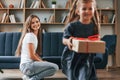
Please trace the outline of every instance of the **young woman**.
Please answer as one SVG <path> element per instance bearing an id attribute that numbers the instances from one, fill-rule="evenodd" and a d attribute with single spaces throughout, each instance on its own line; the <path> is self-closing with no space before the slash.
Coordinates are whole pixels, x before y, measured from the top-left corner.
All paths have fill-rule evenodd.
<path id="1" fill-rule="evenodd" d="M 68 21 L 66 27 L 64 31 L 63 40 L 63 44 L 67 46 L 64 49 L 62 56 L 62 65 L 63 73 L 67 74 L 68 80 L 97 80 L 95 68 L 94 63 L 94 54 L 86 53 L 79 53 L 79 54 L 71 50 L 72 46 L 71 40 L 72 42 L 72 37 L 77 37 L 86 38 L 93 35 L 99 34 L 99 18 L 96 7 L 96 1 L 94 0 L 75 0 L 69 14 Z"/>
<path id="2" fill-rule="evenodd" d="M 41 32 L 40 34 L 41 25 L 39 17 L 38 17 L 35 15 L 30 15 L 26 20 L 25 26 L 24 26 L 21 38 L 20 39 L 16 52 L 16 54 L 18 57 L 21 53 L 21 57 L 20 68 L 21 72 L 24 74 L 23 79 L 24 80 L 39 80 L 47 76 L 51 76 L 52 75 L 58 70 L 58 66 L 56 64 L 45 61 L 42 60 L 39 55 L 40 51 L 40 36 Z"/>

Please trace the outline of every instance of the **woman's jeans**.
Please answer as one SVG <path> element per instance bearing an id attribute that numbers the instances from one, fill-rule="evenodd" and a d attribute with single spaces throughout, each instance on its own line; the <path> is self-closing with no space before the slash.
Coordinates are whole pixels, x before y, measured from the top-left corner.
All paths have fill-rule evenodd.
<path id="1" fill-rule="evenodd" d="M 20 65 L 20 69 L 23 74 L 28 76 L 29 78 L 30 76 L 30 80 L 39 80 L 43 78 L 49 76 L 53 76 L 51 75 L 55 74 L 55 72 L 59 69 L 57 65 L 56 64 L 45 61 L 40 62 L 36 61 L 32 62 L 26 63 L 24 63 Z"/>

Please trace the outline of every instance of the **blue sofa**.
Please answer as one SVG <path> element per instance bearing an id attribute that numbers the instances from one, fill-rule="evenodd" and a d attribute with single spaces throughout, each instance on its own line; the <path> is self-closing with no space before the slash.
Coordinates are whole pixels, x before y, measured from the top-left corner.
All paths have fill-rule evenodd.
<path id="1" fill-rule="evenodd" d="M 15 51 L 17 47 L 19 39 L 20 39 L 21 33 L 19 32 L 0 32 L 0 69 L 17 69 L 19 68 L 20 58 L 21 57 L 15 57 L 14 54 L 15 56 Z M 50 33 L 43 33 L 42 36 L 42 55 L 41 57 L 45 60 L 52 62 L 53 62 L 59 65 L 60 69 L 61 67 L 61 57 L 64 46 L 62 43 L 62 37 L 63 33 L 61 32 L 50 32 L 52 33 L 48 32 Z M 95 65 L 97 69 L 101 69 L 106 67 L 108 59 L 108 54 L 107 49 L 105 54 L 96 54 L 95 59 Z"/>

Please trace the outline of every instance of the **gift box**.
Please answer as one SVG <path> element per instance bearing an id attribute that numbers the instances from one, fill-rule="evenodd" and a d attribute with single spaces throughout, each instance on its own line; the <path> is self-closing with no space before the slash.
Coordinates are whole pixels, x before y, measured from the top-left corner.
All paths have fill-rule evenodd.
<path id="1" fill-rule="evenodd" d="M 105 42 L 100 40 L 96 40 L 82 39 L 74 39 L 73 37 L 72 41 L 73 47 L 72 45 L 72 50 L 78 53 L 105 53 Z"/>

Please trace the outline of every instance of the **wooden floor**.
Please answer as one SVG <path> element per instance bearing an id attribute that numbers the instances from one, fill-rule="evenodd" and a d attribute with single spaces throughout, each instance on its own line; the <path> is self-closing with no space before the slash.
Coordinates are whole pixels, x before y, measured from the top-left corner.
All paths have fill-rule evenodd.
<path id="1" fill-rule="evenodd" d="M 106 69 L 100 69 L 102 70 L 97 70 L 97 75 L 99 79 L 100 80 L 120 80 L 120 70 L 119 69 L 110 71 L 104 70 Z M 3 75 L 1 72 L 0 75 L 0 80 L 23 80 L 20 78 L 24 75 L 17 69 L 6 69 L 2 71 L 4 71 Z M 65 75 L 64 74 L 60 74 L 62 73 L 61 70 L 59 71 L 54 75 L 52 77 L 46 78 L 44 79 L 47 80 L 67 80 Z"/>

